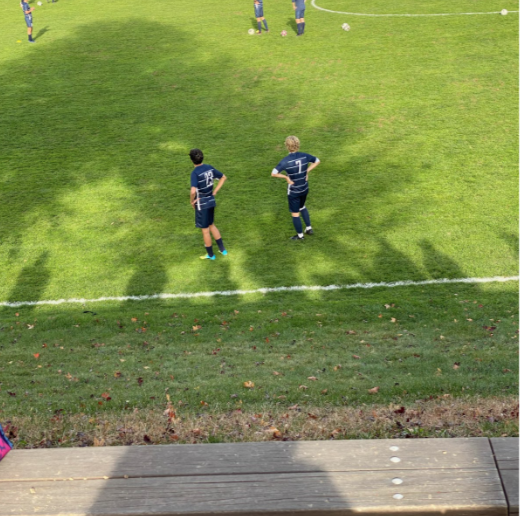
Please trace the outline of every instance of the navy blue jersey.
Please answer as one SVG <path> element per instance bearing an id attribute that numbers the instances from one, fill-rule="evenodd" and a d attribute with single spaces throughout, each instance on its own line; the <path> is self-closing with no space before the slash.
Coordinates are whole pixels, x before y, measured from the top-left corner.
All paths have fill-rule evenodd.
<path id="1" fill-rule="evenodd" d="M 28 14 L 25 14 L 25 13 L 31 9 L 28 3 L 24 1 L 23 0 L 20 4 L 23 11 L 25 16 L 28 17 L 32 16 L 32 13 Z"/>
<path id="2" fill-rule="evenodd" d="M 222 178 L 223 174 L 210 165 L 202 164 L 202 165 L 195 167 L 191 174 L 191 186 L 197 188 L 196 202 L 195 206 L 199 210 L 212 208 L 216 206 L 216 202 L 213 193 L 213 188 L 214 180 Z"/>
<path id="3" fill-rule="evenodd" d="M 306 179 L 308 166 L 311 163 L 319 162 L 318 158 L 309 154 L 301 152 L 290 153 L 290 154 L 281 160 L 274 170 L 273 168 L 272 174 L 280 173 L 285 170 L 289 178 L 295 183 L 292 185 L 288 185 L 288 195 L 301 195 L 307 193 L 308 189 L 308 184 Z"/>
<path id="4" fill-rule="evenodd" d="M 304 9 L 305 9 L 305 0 L 292 0 L 292 4 L 293 2 L 296 6 L 297 10 Z"/>

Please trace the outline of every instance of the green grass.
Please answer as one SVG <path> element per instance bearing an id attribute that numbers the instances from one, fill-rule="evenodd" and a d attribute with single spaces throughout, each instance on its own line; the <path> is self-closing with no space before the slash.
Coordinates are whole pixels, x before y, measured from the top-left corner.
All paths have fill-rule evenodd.
<path id="1" fill-rule="evenodd" d="M 0 302 L 191 292 L 299 285 L 514 275 L 518 272 L 518 215 L 517 14 L 431 18 L 367 18 L 338 15 L 307 8 L 305 37 L 296 39 L 290 2 L 265 2 L 271 34 L 249 37 L 253 11 L 251 1 L 221 0 L 216 11 L 187 0 L 165 0 L 160 6 L 134 0 L 114 0 L 108 9 L 100 0 L 46 3 L 34 13 L 37 45 L 26 44 L 24 19 L 17 4 L 4 5 L 0 65 Z M 7 308 L 0 309 L 0 409 L 4 415 L 117 411 L 128 408 L 163 406 L 167 392 L 189 410 L 201 410 L 201 400 L 216 412 L 242 404 L 253 409 L 267 403 L 333 406 L 362 403 L 407 403 L 428 396 L 513 395 L 517 392 L 516 284 L 439 286 L 187 300 Z M 208 162 L 230 177 L 218 197 L 217 221 L 230 255 L 211 264 L 197 260 L 204 248 L 189 203 L 189 148 L 202 147 Z M 289 134 L 299 135 L 303 150 L 319 156 L 323 163 L 312 175 L 308 205 L 316 235 L 297 246 L 287 238 L 293 234 L 283 182 L 270 178 L 270 171 L 284 155 L 283 140 Z M 421 2 L 317 0 L 323 8 L 361 12 L 454 12 L 453 2 Z M 457 2 L 456 11 L 518 10 L 518 2 L 468 1 Z M 353 27 L 348 34 L 339 28 L 346 21 Z M 255 382 L 255 389 L 244 389 L 244 381 Z"/>
<path id="2" fill-rule="evenodd" d="M 0 301 L 11 301 L 245 288 L 297 284 L 321 284 L 469 276 L 511 275 L 517 272 L 517 15 L 396 19 L 348 17 L 307 9 L 307 32 L 304 38 L 293 37 L 290 7 L 281 2 L 265 4 L 272 33 L 250 38 L 252 5 L 226 0 L 219 2 L 219 15 L 187 0 L 165 1 L 160 10 L 134 0 L 115 0 L 109 10 L 99 1 L 62 2 L 37 9 L 34 15 L 37 45 L 26 44 L 24 20 L 16 3 L 6 7 L 0 57 L 0 112 L 3 128 L 0 144 Z M 218 200 L 217 223 L 230 250 L 229 260 L 211 264 L 197 261 L 203 247 L 188 201 L 190 163 L 186 152 L 196 145 L 205 150 L 208 161 L 230 177 Z M 283 156 L 282 140 L 292 132 L 300 137 L 303 149 L 319 156 L 323 162 L 313 175 L 308 205 L 317 236 L 302 248 L 287 240 L 293 232 L 283 182 L 270 178 L 270 171 Z M 438 1 L 420 6 L 427 11 L 453 12 L 450 2 Z M 417 12 L 417 3 L 385 3 L 384 8 Z M 503 5 L 491 0 L 479 4 L 479 10 L 498 10 Z M 346 7 L 340 0 L 322 0 L 323 7 Z M 456 6 L 464 11 L 475 9 L 472 1 Z M 347 19 L 353 29 L 347 34 L 339 26 Z M 290 33 L 286 39 L 277 34 L 286 27 Z"/>
<path id="3" fill-rule="evenodd" d="M 84 307 L 35 308 L 4 311 L 1 317 L 2 354 L 7 358 L 0 367 L 1 409 L 8 415 L 43 414 L 56 411 L 93 414 L 100 411 L 162 407 L 168 393 L 177 406 L 180 401 L 184 411 L 193 412 L 206 408 L 216 412 L 240 406 L 248 410 L 260 409 L 267 403 L 289 407 L 295 403 L 312 406 L 337 406 L 370 403 L 409 403 L 432 396 L 516 396 L 518 389 L 518 316 L 515 284 L 483 286 L 440 286 L 421 288 L 376 289 L 370 292 L 344 292 L 272 295 L 185 302 L 107 303 L 87 307 L 97 314 L 83 313 Z M 254 382 L 253 389 L 244 388 L 244 382 Z M 367 392 L 379 386 L 377 395 Z"/>

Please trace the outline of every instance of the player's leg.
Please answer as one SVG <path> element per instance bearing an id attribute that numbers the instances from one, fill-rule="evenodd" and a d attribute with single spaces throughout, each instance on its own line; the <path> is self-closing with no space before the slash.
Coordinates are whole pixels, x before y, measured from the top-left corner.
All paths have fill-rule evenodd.
<path id="1" fill-rule="evenodd" d="M 219 248 L 219 252 L 224 255 L 228 254 L 223 242 L 220 232 L 217 227 L 213 224 L 209 227 L 211 234 L 212 235 Z"/>
<path id="2" fill-rule="evenodd" d="M 204 256 L 199 257 L 202 259 L 206 259 L 215 260 L 215 256 L 213 252 L 212 242 L 211 235 L 209 227 L 213 222 L 211 214 L 209 212 L 214 210 L 212 208 L 205 210 L 196 210 L 196 227 L 200 228 L 202 232 L 204 243 L 205 248 L 208 253 Z"/>
<path id="3" fill-rule="evenodd" d="M 32 20 L 26 18 L 27 29 L 28 39 L 29 42 L 34 42 L 33 38 L 32 37 Z"/>
<path id="4" fill-rule="evenodd" d="M 269 32 L 269 30 L 267 22 L 264 16 L 261 17 L 261 21 L 262 21 L 266 32 Z"/>
<path id="5" fill-rule="evenodd" d="M 297 196 L 292 196 L 288 196 L 289 205 L 289 209 L 291 213 L 292 219 L 293 224 L 296 231 L 296 235 L 290 238 L 293 240 L 303 240 L 304 237 L 302 223 L 300 217 L 300 211 L 299 213 L 300 205 L 300 198 Z"/>
<path id="6" fill-rule="evenodd" d="M 258 4 L 255 4 L 255 14 L 257 22 L 257 28 L 258 26 L 257 34 L 261 34 L 262 30 L 263 9 L 262 5 Z"/>
<path id="7" fill-rule="evenodd" d="M 306 207 L 306 200 L 307 194 L 306 194 L 300 197 L 300 204 L 301 206 L 299 211 L 301 216 L 303 219 L 306 226 L 305 229 L 304 233 L 307 234 L 311 235 L 314 233 L 312 229 L 309 212 L 308 211 Z"/>

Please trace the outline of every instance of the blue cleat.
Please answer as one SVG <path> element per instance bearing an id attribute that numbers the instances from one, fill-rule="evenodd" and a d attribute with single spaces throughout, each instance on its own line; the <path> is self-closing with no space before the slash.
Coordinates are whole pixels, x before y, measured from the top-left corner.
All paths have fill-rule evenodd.
<path id="1" fill-rule="evenodd" d="M 228 254 L 227 250 L 222 250 L 224 251 L 219 251 L 223 256 L 227 256 Z"/>
<path id="2" fill-rule="evenodd" d="M 214 255 L 210 257 L 207 253 L 205 256 L 201 256 L 200 259 L 205 260 L 215 260 L 216 258 L 216 256 Z"/>

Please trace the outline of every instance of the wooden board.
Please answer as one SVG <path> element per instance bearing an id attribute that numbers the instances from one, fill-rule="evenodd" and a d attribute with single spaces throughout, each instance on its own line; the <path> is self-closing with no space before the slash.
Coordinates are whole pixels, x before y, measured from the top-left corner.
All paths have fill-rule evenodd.
<path id="1" fill-rule="evenodd" d="M 316 473 L 252 475 L 214 475 L 190 477 L 172 477 L 65 481 L 5 482 L 0 485 L 0 516 L 86 516 L 150 516 L 197 515 L 242 516 L 256 514 L 283 515 L 351 515 L 361 513 L 365 515 L 402 514 L 412 515 L 439 514 L 463 516 L 507 516 L 507 508 L 498 474 L 485 470 L 446 470 L 437 469 L 422 471 L 399 470 L 391 471 L 363 471 L 344 473 Z M 397 486 L 391 483 L 394 477 L 403 478 L 403 484 Z M 395 494 L 401 494 L 403 499 L 394 499 Z"/>
<path id="2" fill-rule="evenodd" d="M 294 442 L 237 443 L 229 444 L 144 446 L 100 448 L 71 448 L 12 451 L 0 465 L 0 482 L 7 480 L 110 478 L 161 476 L 180 476 L 206 474 L 281 473 L 325 471 L 330 472 L 354 471 L 366 469 L 375 470 L 443 468 L 464 468 L 473 467 L 496 468 L 488 438 L 470 439 L 421 439 Z M 401 460 L 397 463 L 390 461 L 395 456 Z M 390 447 L 398 447 L 395 452 Z"/>
<path id="3" fill-rule="evenodd" d="M 519 438 L 492 438 L 490 439 L 497 463 L 509 506 L 509 514 L 514 515 L 519 515 Z"/>
<path id="4" fill-rule="evenodd" d="M 489 440 L 482 439 L 426 439 L 243 443 L 229 444 L 15 450 L 0 463 L 0 516 L 181 516 L 242 516 L 260 514 L 271 516 L 348 516 L 362 514 L 366 516 L 405 514 L 411 516 L 434 514 L 465 516 L 507 516 L 508 507 Z M 401 479 L 402 483 L 395 484 L 392 479 Z"/>

